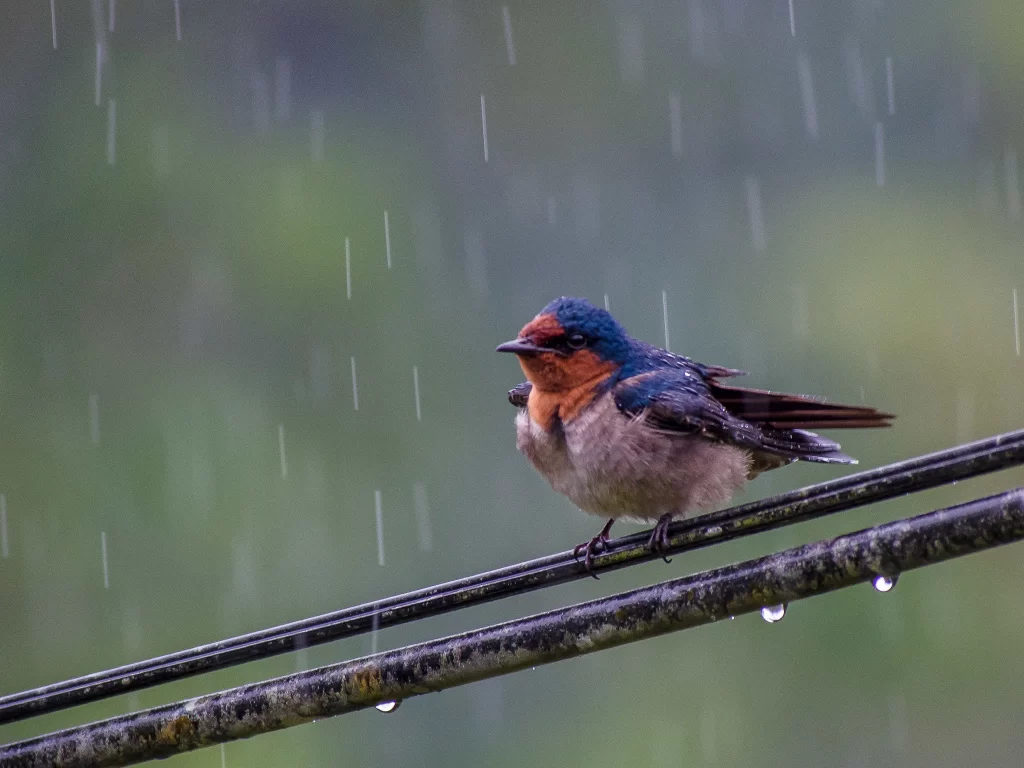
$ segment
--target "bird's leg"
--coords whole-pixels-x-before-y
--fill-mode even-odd
[[[609,541],[609,536],[610,530],[614,522],[614,518],[610,518],[607,522],[599,534],[588,541],[577,545],[573,550],[573,556],[578,560],[581,552],[585,552],[584,562],[585,568],[592,577],[598,580],[598,576],[593,572],[592,563],[593,555],[606,547]]]
[[[655,554],[660,556],[667,563],[672,562],[665,554],[669,547],[669,539],[668,530],[673,518],[672,512],[661,515],[653,529],[648,544],[651,551]]]

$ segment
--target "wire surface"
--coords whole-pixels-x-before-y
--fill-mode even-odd
[[[589,576],[571,550],[434,586],[76,678],[0,698],[0,725],[259,659],[445,613]],[[1010,467],[1024,463],[1024,430],[1018,430],[756,501],[672,524],[668,553],[680,553]],[[642,532],[614,540],[593,561],[594,572],[608,571],[656,559],[647,548],[648,533]]]
[[[1024,539],[1024,487],[1005,493],[783,551],[757,559],[462,634],[278,678],[61,731],[0,748],[0,768],[91,768],[128,765],[259,734],[445,689],[565,659],[840,589],[882,576],[893,578],[903,572]]]

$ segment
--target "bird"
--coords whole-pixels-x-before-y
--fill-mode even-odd
[[[507,397],[515,407],[516,447],[551,485],[583,511],[608,520],[598,535],[572,550],[593,576],[592,558],[608,545],[611,527],[618,518],[655,524],[648,542],[649,550],[666,559],[672,520],[705,513],[725,505],[744,484],[761,473],[798,461],[834,464],[857,464],[837,443],[810,429],[889,427],[895,416],[870,407],[834,404],[815,397],[736,386],[725,381],[746,374],[742,370],[701,363],[632,337],[610,313],[585,299],[562,296],[551,301],[509,341],[499,345],[495,351],[515,354],[527,380],[510,390]]]

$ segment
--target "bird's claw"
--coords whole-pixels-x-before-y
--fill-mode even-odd
[[[601,533],[587,541],[576,546],[573,550],[573,556],[578,562],[581,553],[585,553],[583,562],[586,572],[596,580],[600,578],[593,572],[593,556],[601,551],[606,549],[610,538],[603,530]]]
[[[666,514],[661,516],[653,529],[648,544],[649,549],[655,554],[659,556],[667,563],[671,563],[671,559],[667,557],[666,553],[669,549],[669,527],[672,521],[672,514]]]
[[[611,528],[614,523],[615,518],[610,518],[606,523],[598,535],[588,541],[578,545],[573,550],[573,556],[578,562],[581,551],[585,553],[584,562],[585,570],[595,579],[600,578],[593,572],[593,556],[602,550],[607,550],[610,539],[610,532]]]

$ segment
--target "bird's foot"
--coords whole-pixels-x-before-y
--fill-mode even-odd
[[[673,518],[669,512],[660,517],[653,529],[648,544],[649,549],[655,554],[661,557],[667,564],[672,561],[665,555],[669,548],[669,537],[668,530]]]
[[[584,566],[587,572],[595,579],[599,578],[593,570],[592,560],[594,555],[607,548],[610,538],[609,533],[615,518],[608,521],[599,534],[588,541],[577,545],[573,550],[573,556],[578,561],[581,553],[584,553]]]

